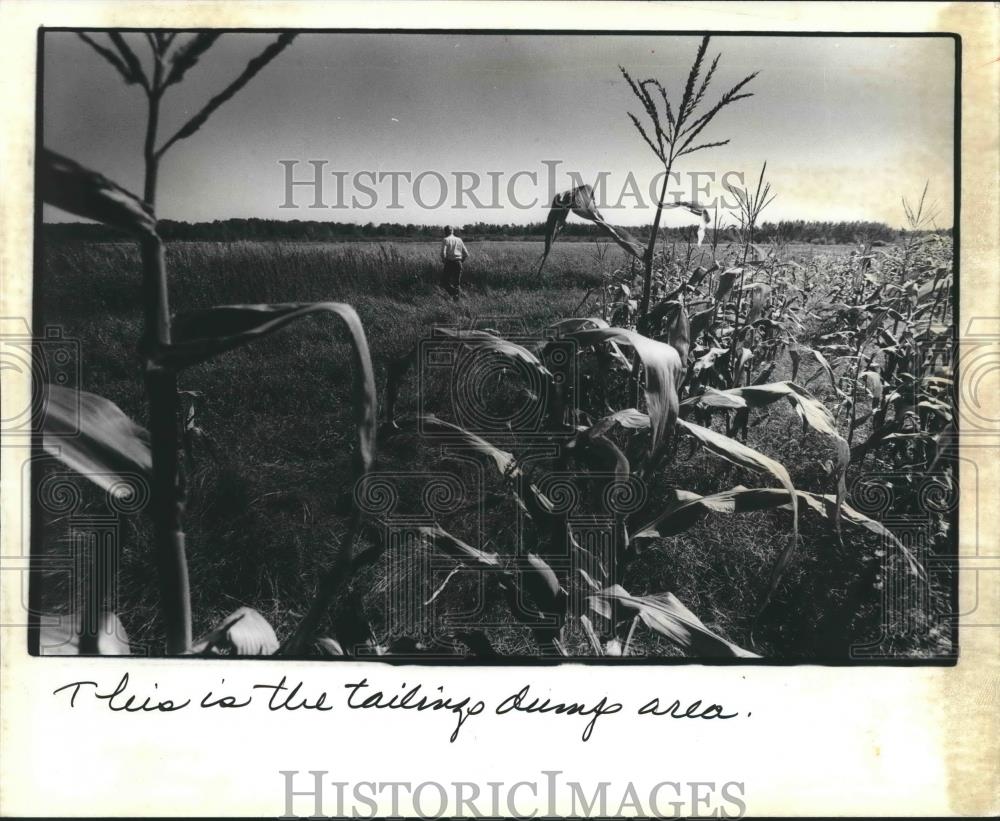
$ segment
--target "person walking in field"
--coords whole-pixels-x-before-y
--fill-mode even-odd
[[[463,270],[463,263],[468,257],[468,252],[462,239],[456,236],[452,227],[447,225],[441,248],[441,256],[444,266],[444,275],[445,285],[449,293],[456,299],[461,295],[461,281]]]

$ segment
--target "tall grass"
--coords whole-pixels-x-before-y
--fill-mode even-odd
[[[247,302],[310,301],[332,296],[343,299],[353,295],[406,296],[429,293],[439,286],[441,273],[437,244],[424,243],[315,243],[242,241],[233,243],[179,242],[165,246],[175,310],[182,312],[217,304]],[[140,258],[134,244],[62,242],[46,246],[46,272],[56,291],[64,285],[73,288],[79,271],[91,271],[89,287],[76,295],[82,307],[96,313],[119,311],[138,304],[141,298],[135,273]],[[468,244],[473,253],[466,265],[465,278],[472,289],[537,290],[547,287],[533,276],[536,243],[486,242]],[[561,248],[551,270],[561,284],[588,287],[602,281],[590,264],[591,245],[574,242]]]

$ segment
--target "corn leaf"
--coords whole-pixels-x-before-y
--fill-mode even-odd
[[[673,202],[664,202],[663,208],[682,208],[699,217],[697,239],[697,245],[701,245],[704,239],[707,227],[711,221],[708,209],[701,206],[696,203],[684,201],[677,201]],[[713,145],[721,145],[725,143],[717,143]]]
[[[632,538],[638,541],[647,541],[676,535],[687,530],[708,513],[746,513],[788,506],[792,497],[786,489],[768,488],[749,488],[738,486],[729,490],[705,496],[679,489],[673,489],[671,499],[661,513],[637,529]],[[803,491],[795,491],[798,498],[804,501],[815,496]],[[825,507],[817,511],[826,515]]]
[[[637,542],[646,542],[675,535],[685,531],[708,513],[744,513],[772,509],[792,509],[792,497],[786,489],[770,488],[749,488],[739,486],[707,497],[681,490],[673,490],[673,497],[662,512],[635,531],[630,538]],[[838,504],[837,496],[816,494],[796,489],[795,496],[809,509],[832,522],[841,510],[844,522],[853,527],[867,530],[885,539],[899,551],[906,561],[912,574],[926,579],[926,573],[911,551],[885,526],[846,504]]]
[[[120,50],[116,51],[101,44],[82,32],[77,32],[78,37],[95,51],[119,73],[127,85],[137,84],[148,90],[148,83],[141,68],[138,74],[134,72],[134,66],[124,60]]]
[[[513,483],[514,497],[523,510],[533,516],[543,516],[553,511],[552,502],[542,493],[534,483],[528,482],[526,476],[519,466],[513,454],[495,446],[480,436],[461,427],[431,415],[425,415],[420,417],[402,418],[395,423],[395,430],[400,431],[416,430],[418,425],[423,432],[437,434],[441,437],[434,439],[435,444],[444,444],[452,440],[474,454],[483,457],[494,465],[500,477]]]
[[[751,298],[749,310],[746,322],[751,324],[761,317],[763,313],[765,303],[770,299],[771,292],[771,288],[768,284],[758,282],[744,286],[744,290],[749,292]]]
[[[683,366],[678,351],[670,345],[650,339],[635,332],[620,328],[602,328],[574,332],[566,335],[582,347],[587,347],[608,341],[631,345],[644,366],[645,378],[645,396],[651,424],[650,452],[654,452],[674,426],[679,408],[678,389],[683,377]]]
[[[487,553],[464,542],[436,525],[418,527],[417,531],[423,535],[432,545],[451,558],[461,564],[469,566],[479,565],[489,568],[500,568],[498,553]]]
[[[598,317],[572,317],[560,320],[548,326],[546,330],[555,332],[557,337],[574,331],[587,329],[604,328],[609,327],[609,323],[603,319]]]
[[[555,573],[549,564],[535,553],[527,553],[528,566],[520,571],[520,579],[523,586],[532,596],[543,611],[552,613],[562,610],[567,597],[567,593],[560,583]]]
[[[716,309],[713,307],[691,315],[689,320],[690,336],[691,340],[697,340],[703,332],[710,329],[716,316]]]
[[[70,614],[62,617],[61,624],[42,626],[39,632],[39,655],[50,656],[81,655],[81,642],[83,631],[82,616]],[[96,654],[104,656],[123,656],[131,653],[128,635],[115,613],[107,611],[100,614],[96,635]]]
[[[624,231],[608,224],[598,210],[594,201],[592,186],[584,185],[558,196],[563,198],[563,202],[567,203],[575,215],[593,222],[600,228],[627,253],[638,259],[642,259],[644,252],[643,247]],[[556,208],[556,200],[552,205]]]
[[[695,437],[713,453],[739,466],[756,471],[765,471],[776,477],[789,493],[795,493],[788,471],[780,463],[737,441],[715,431],[681,419],[677,423]]]
[[[593,610],[606,618],[611,618],[613,602],[635,611],[644,623],[695,657],[722,657],[759,658],[759,656],[732,643],[708,629],[700,620],[671,593],[641,597],[632,596],[619,585],[615,585],[587,598]]]
[[[589,618],[585,613],[578,617],[581,625],[595,655],[599,657],[605,655],[603,647],[597,635]]]
[[[687,398],[681,404],[682,408],[697,406],[721,409],[739,409],[748,407],[746,399],[731,390],[721,391],[711,387],[707,387],[704,392]]]
[[[803,352],[810,354],[821,367],[829,378],[832,386],[836,390],[838,390],[836,376],[830,364],[822,353],[818,350],[801,345],[798,345],[789,349],[789,353],[792,363],[792,382],[796,379],[801,357]],[[816,377],[811,377],[807,381],[811,381]]]
[[[95,394],[48,384],[42,423],[43,448],[47,453],[94,483],[104,491],[117,495],[127,495],[134,492],[129,480],[141,479],[148,482],[151,478],[152,460],[147,431],[132,421],[113,403]]]
[[[47,149],[43,149],[39,161],[39,189],[43,201],[74,214],[119,228],[139,236],[156,237],[156,220],[150,207],[138,197],[95,171],[90,170],[69,159]]]
[[[506,477],[520,475],[516,467],[516,461],[513,454],[495,446],[480,436],[459,426],[441,419],[433,415],[428,415],[418,418],[423,430],[453,436],[463,445],[475,453],[486,457],[493,462],[501,476]],[[405,420],[409,428],[409,420]]]
[[[884,393],[884,385],[880,374],[874,371],[867,370],[861,373],[860,377],[864,384],[871,398],[871,404],[873,409],[877,408],[880,404]]]
[[[485,331],[477,330],[459,330],[439,327],[433,329],[433,334],[461,341],[464,347],[473,350],[492,352],[507,358],[513,362],[520,363],[534,373],[543,385],[549,385],[552,379],[552,374],[535,355],[522,346]],[[420,348],[419,342],[405,355],[389,364],[386,394],[386,415],[389,426],[397,426],[395,410],[402,382],[407,373],[416,361]]]
[[[493,351],[513,361],[517,361],[526,365],[545,381],[550,380],[553,376],[537,357],[522,346],[486,331],[476,330],[460,330],[445,328],[436,328],[435,333],[458,340],[471,349]]]
[[[647,335],[656,330],[663,333],[666,341],[678,351],[682,362],[686,361],[690,347],[692,335],[687,313],[682,303],[676,300],[667,300],[654,307],[647,315],[637,328],[639,332]]]
[[[831,437],[840,438],[833,416],[827,408],[807,390],[791,381],[774,383],[758,384],[720,391],[713,390],[685,400],[684,404],[697,404],[704,407],[721,407],[728,408],[742,406],[732,404],[734,399],[743,400],[743,406],[753,408],[763,407],[785,397],[807,425],[817,431]]]
[[[840,515],[843,521],[854,527],[864,529],[881,537],[895,547],[907,562],[911,574],[925,580],[927,579],[926,571],[908,547],[885,526],[843,502],[839,497],[828,494],[823,495],[797,491],[799,498],[806,502],[809,508],[831,520]],[[787,509],[789,505],[787,501],[781,506]]]
[[[332,657],[342,657],[346,655],[343,650],[339,642],[332,638],[328,637],[320,637],[315,640],[314,645],[318,653],[323,656]]]
[[[587,318],[568,318],[552,324],[545,330],[554,332],[558,339],[575,331],[610,327],[609,323],[600,317],[589,317]],[[627,370],[631,370],[631,362],[625,357],[617,343],[613,342],[607,343],[611,355],[615,361]]]
[[[598,211],[593,198],[593,188],[588,185],[583,185],[554,196],[547,219],[545,234],[545,247],[538,271],[540,275],[548,256],[553,243],[565,224],[570,212],[594,223],[630,255],[641,260],[644,255],[644,248],[624,231],[611,226]]]
[[[208,51],[217,39],[221,36],[221,32],[203,32],[196,35],[175,50],[170,60],[170,67],[164,82],[164,87],[178,83],[182,80],[186,72],[195,65],[204,53]]]
[[[264,337],[304,317],[319,313],[334,313],[347,325],[352,342],[353,378],[352,396],[358,440],[359,471],[368,470],[374,458],[376,430],[376,393],[373,368],[366,336],[361,321],[353,307],[344,303],[330,302],[219,306],[178,317],[175,321],[175,343],[159,350],[154,357],[161,365],[178,369],[192,365],[224,352]]]
[[[698,376],[704,371],[713,369],[716,365],[718,360],[728,354],[728,348],[712,347],[704,354],[695,360],[692,367],[692,376]]]
[[[648,415],[641,412],[634,408],[629,408],[618,411],[608,415],[599,420],[586,430],[585,434],[590,437],[602,436],[612,429],[616,424],[627,429],[644,429],[650,427],[650,419]]]
[[[687,282],[688,288],[693,288],[697,286],[703,281],[705,277],[719,268],[718,264],[713,260],[710,266],[706,267],[700,266],[694,268]]]
[[[725,270],[720,276],[715,296],[716,303],[720,303],[725,301],[733,290],[736,280],[743,272],[743,268],[733,268]]]
[[[140,84],[145,88],[150,89],[150,84],[146,77],[141,63],[137,56],[129,46],[120,32],[112,31],[107,34],[120,54],[124,63],[127,67],[130,75]]]
[[[240,607],[228,616],[214,629],[193,643],[188,653],[196,655],[212,655],[230,653],[240,656],[266,656],[275,654],[279,648],[279,643],[273,629],[266,619],[257,611],[248,607]]]
[[[161,156],[177,141],[190,136],[199,130],[215,111],[232,97],[294,40],[297,34],[292,32],[285,32],[280,35],[258,55],[250,60],[242,73],[223,90],[211,98],[200,111],[189,120],[155,152],[157,157]]]
[[[733,463],[757,471],[764,470],[776,476],[789,494],[793,518],[793,536],[776,562],[761,607],[761,611],[766,606],[778,584],[782,573],[789,560],[798,540],[798,499],[790,477],[783,465],[735,440],[711,430],[680,419],[677,423],[697,438],[711,451]]]

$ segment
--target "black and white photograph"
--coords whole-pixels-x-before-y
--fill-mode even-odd
[[[36,428],[44,454],[34,472],[30,651],[42,655],[108,654],[376,659],[415,663],[944,662],[956,658],[957,440],[953,389],[956,316],[956,40],[954,36],[353,32],[319,31],[47,30],[40,33],[35,324],[47,330],[39,350]]]
[[[994,3],[512,2],[432,0],[359,2],[13,0],[0,4],[0,192],[0,815],[7,817],[553,818],[982,817],[1000,812],[998,682],[1000,370],[1000,23]]]

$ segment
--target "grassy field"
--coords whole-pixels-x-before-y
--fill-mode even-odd
[[[350,358],[343,332],[333,323],[317,320],[184,372],[180,385],[195,408],[188,485],[188,545],[196,636],[243,603],[262,612],[284,639],[303,613],[322,566],[335,554],[352,500],[348,481],[352,435],[349,404]],[[617,249],[600,260],[592,243],[557,243],[541,279],[534,274],[542,245],[532,242],[471,242],[463,298],[453,302],[438,285],[437,243],[240,243],[174,243],[166,249],[174,313],[220,304],[336,300],[355,306],[369,338],[382,402],[388,362],[410,350],[435,325],[496,328],[508,334],[536,334],[561,317],[599,315],[601,276],[625,263]],[[838,548],[825,527],[802,518],[803,541],[786,573],[770,616],[752,625],[763,579],[789,534],[789,513],[777,511],[709,518],[644,553],[622,584],[636,595],[670,589],[712,629],[745,647],[752,629],[759,652],[784,658],[844,657],[850,644],[880,636],[878,538],[853,536]],[[134,245],[64,243],[46,248],[43,271],[45,320],[81,342],[83,388],[113,400],[132,418],[144,423],[146,412],[136,347],[141,325],[138,252]],[[375,470],[407,473],[449,471],[469,487],[486,481],[484,510],[458,503],[447,529],[470,542],[502,551],[514,542],[515,505],[501,494],[499,483],[426,447],[415,437],[401,436],[380,448]],[[136,515],[123,520],[119,614],[135,646],[162,647],[148,522]],[[828,457],[818,436],[802,433],[802,424],[788,406],[772,411],[768,424],[749,427],[749,444],[787,465],[798,489],[829,493],[820,464]],[[435,592],[415,557],[391,553],[357,580],[340,605],[365,615],[357,621],[383,631],[393,593],[415,579],[422,602]],[[699,493],[759,482],[759,477],[683,446],[661,490],[678,487]],[[401,396],[401,412],[423,409],[448,417],[450,399],[446,379],[439,375],[419,387],[412,375]],[[908,617],[890,631],[898,655],[928,655],[948,650],[945,639],[928,636],[927,626]],[[801,245],[785,252],[808,269],[825,270],[845,265],[848,248]],[[496,646],[513,655],[532,653],[527,630],[503,624],[489,631]],[[438,615],[467,608],[473,585],[458,578],[434,601]],[[66,549],[70,522],[54,515],[47,523],[46,549],[53,554]],[[639,654],[676,654],[651,632],[636,636]],[[53,579],[45,591],[51,608],[66,607],[65,593]],[[96,492],[84,489],[88,512],[98,512],[103,504]],[[504,607],[486,603],[498,622],[510,621]],[[569,636],[570,650],[586,653],[583,636]],[[378,526],[368,525],[362,543],[382,538]],[[789,378],[787,357],[771,380]]]

